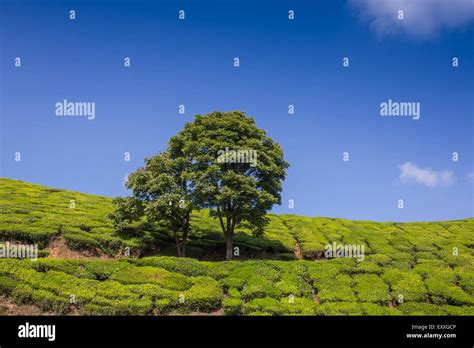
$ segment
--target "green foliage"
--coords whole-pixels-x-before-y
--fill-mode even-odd
[[[59,296],[58,296],[51,292],[44,290],[38,289],[31,292],[31,303],[34,304],[44,311],[51,311],[56,313],[60,315],[64,315],[70,311],[70,306],[69,299]]]
[[[187,276],[205,276],[211,272],[210,268],[207,263],[198,261],[194,259],[188,258],[164,257],[147,257],[140,259],[130,259],[130,262],[138,266],[148,266],[162,268],[168,271],[183,274]]]
[[[143,267],[132,267],[119,270],[112,275],[111,279],[118,281],[124,284],[144,284],[142,283],[158,284],[163,287],[174,290],[185,290],[191,286],[191,281],[185,276],[178,273],[174,273],[158,268],[145,266]]]
[[[223,310],[225,315],[234,316],[241,315],[243,306],[243,302],[240,298],[230,297],[232,298],[228,298],[223,301]]]
[[[236,277],[227,277],[225,278],[224,278],[219,281],[222,287],[225,288],[229,288],[242,289],[244,286],[247,280],[242,278]]]
[[[297,297],[284,297],[278,300],[274,298],[265,297],[263,298],[254,299],[244,304],[244,314],[251,315],[251,313],[263,313],[276,316],[289,315],[315,315],[316,313],[317,303],[310,299]]]
[[[271,314],[264,312],[258,311],[254,311],[256,312],[250,312],[246,315],[251,316],[271,316]]]
[[[264,237],[253,237],[250,228],[237,228],[235,242],[242,250],[242,259],[267,256],[273,259],[282,259],[280,254],[293,252],[297,242],[305,257],[316,261],[251,260],[224,262],[212,262],[164,256],[107,260],[68,260],[43,258],[36,261],[0,258],[0,294],[19,303],[35,304],[43,311],[56,314],[155,315],[202,312],[237,313],[244,315],[429,315],[473,315],[474,276],[474,219],[433,223],[383,223],[269,214]],[[0,235],[12,242],[42,243],[46,248],[53,237],[63,237],[72,246],[117,256],[126,245],[138,253],[147,251],[146,245],[150,240],[159,241],[159,249],[155,253],[168,255],[176,251],[170,233],[165,227],[153,227],[140,222],[125,231],[116,231],[106,215],[114,210],[109,198],[51,189],[7,179],[0,179]],[[223,250],[224,242],[218,221],[209,216],[209,210],[193,211],[194,228],[190,234],[190,248],[194,246],[198,256],[212,259]],[[320,253],[321,244],[335,242],[366,245],[365,261],[357,262],[354,258],[326,259]],[[69,304],[71,294],[75,296],[77,302]],[[69,208],[71,198],[75,200],[75,208]],[[403,303],[397,302],[399,294],[403,295]],[[184,295],[184,302],[180,303],[180,295]],[[458,249],[458,256],[452,253]]]
[[[382,278],[385,282],[391,286],[391,294],[395,299],[399,299],[401,294],[402,301],[424,301],[427,296],[427,290],[425,285],[422,280],[421,276],[415,273],[403,270],[393,269],[387,269],[382,276]]]
[[[85,305],[84,308],[84,315],[91,315],[113,316],[122,315],[147,315],[151,314],[153,306],[152,302],[149,298],[144,298],[132,300],[118,299],[113,299],[98,297],[96,297],[92,302]]]
[[[252,299],[264,297],[268,296],[273,297],[279,297],[283,295],[281,289],[275,287],[274,283],[264,278],[258,276],[254,276],[248,279],[242,291],[242,298],[248,301]]]
[[[387,269],[379,276],[375,274],[351,272],[350,263],[336,260],[324,261],[292,261],[200,262],[190,259],[166,257],[153,257],[141,259],[126,259],[118,261],[43,259],[34,262],[28,260],[0,259],[0,293],[18,303],[35,304],[43,311],[66,315],[73,308],[80,313],[90,315],[141,315],[208,312],[219,311],[227,315],[449,315],[472,315],[472,296],[456,283],[467,269],[463,268],[455,272],[447,265],[438,269],[438,273],[429,273],[433,261],[424,261],[415,273],[402,269]],[[392,301],[397,307],[389,307],[390,300],[397,300],[399,294],[403,294],[403,302]],[[75,298],[74,304],[68,303],[72,294]]]
[[[339,219],[299,217],[292,215],[278,215],[268,214],[268,223],[264,229],[264,237],[255,238],[250,229],[237,227],[234,242],[241,250],[241,256],[259,258],[279,252],[283,259],[294,259],[294,247],[298,243],[305,258],[318,258],[325,243],[339,242],[348,243],[356,242],[365,245],[365,260],[347,268],[352,273],[380,273],[379,267],[421,271],[420,265],[440,264],[453,269],[472,266],[474,260],[473,245],[474,219],[433,223],[380,223]],[[133,255],[148,252],[151,244],[159,244],[160,254],[175,255],[176,249],[171,230],[162,224],[148,224],[142,220],[118,231],[107,217],[115,208],[110,198],[83,194],[76,192],[53,189],[9,179],[0,179],[0,238],[30,243],[40,243],[39,248],[45,248],[53,237],[63,236],[71,248],[90,251],[97,250],[109,255],[123,255],[124,247],[130,247]],[[194,257],[201,258],[221,252],[225,246],[220,225],[217,219],[213,219],[208,210],[204,209],[192,213],[189,252]],[[459,248],[459,256],[453,256],[453,247]],[[75,203],[75,208],[69,208],[72,198]]]
[[[200,208],[211,208],[211,215],[218,218],[227,241],[226,259],[232,259],[232,241],[236,227],[248,229],[255,235],[263,234],[263,227],[269,222],[266,213],[275,204],[280,204],[282,185],[288,164],[283,158],[283,152],[280,146],[267,136],[264,131],[256,127],[254,119],[239,111],[215,112],[204,115],[196,115],[194,121],[186,124],[180,133],[170,139],[168,149],[171,159],[189,164],[185,176],[193,188],[193,197]],[[247,159],[237,161],[235,151],[246,151]],[[228,157],[229,150],[234,153],[234,157]]]
[[[292,261],[297,260],[297,258],[294,253],[284,253],[280,254],[280,259],[286,261]]]
[[[132,190],[134,196],[114,199],[114,203],[117,207],[115,211],[109,215],[117,228],[122,229],[145,217],[147,222],[160,224],[165,226],[172,232],[175,239],[179,256],[185,256],[188,235],[191,227],[190,223],[191,213],[194,208],[193,186],[190,185],[187,175],[191,161],[181,158],[171,159],[166,151],[145,160],[146,164],[128,176],[126,187]]]
[[[320,305],[316,308],[316,313],[319,315],[328,315],[332,316],[343,315],[363,315],[363,311],[359,303],[353,302],[327,302]]]
[[[444,312],[448,315],[459,316],[474,316],[474,306],[458,306],[446,305],[441,307]]]
[[[363,274],[354,276],[355,285],[354,289],[357,295],[361,302],[370,302],[382,304],[387,304],[390,298],[388,291],[389,290],[388,286],[384,283],[382,279],[377,276],[373,274]]]
[[[11,294],[11,293],[19,284],[18,280],[15,279],[9,276],[6,276],[0,275],[0,293],[1,295],[5,295],[7,296]]]
[[[398,315],[402,315],[402,314],[398,309],[385,306],[382,306],[372,303],[361,302],[360,305],[362,309],[364,315],[375,316],[385,316]]]
[[[264,298],[255,299],[249,302],[245,303],[244,308],[244,313],[248,314],[251,313],[260,312],[265,313],[271,315],[284,315],[284,309],[281,305],[281,302],[273,298],[264,297]]]
[[[293,274],[287,273],[282,275],[282,276],[280,281],[275,284],[277,290],[281,295],[286,296],[290,295],[299,296],[311,296],[311,287],[297,276]]]
[[[474,296],[474,265],[472,265],[468,266],[460,267],[456,269],[456,273],[459,279],[459,286],[466,292],[472,296]]]
[[[465,305],[474,305],[474,296],[471,295],[465,292],[458,286],[454,284],[447,282],[446,279],[441,276],[437,276],[431,275],[425,282],[427,286],[430,296],[431,294],[432,301],[438,304]]]
[[[322,288],[318,293],[319,298],[322,303],[326,302],[337,301],[353,301],[353,302],[357,301],[357,297],[355,296],[354,292],[350,287],[343,285],[333,284],[335,285],[330,285]]]
[[[363,262],[359,262],[357,265],[357,272],[364,273],[372,273],[380,275],[383,271],[383,267],[379,266],[376,262],[372,262],[367,260]]]
[[[125,262],[105,261],[101,261],[57,259],[51,259],[47,258],[45,259],[41,259],[31,264],[32,268],[41,272],[46,272],[50,270],[53,270],[66,273],[81,278],[104,280],[109,279],[111,275],[121,269],[128,268],[132,266]]]
[[[354,292],[351,287],[353,282],[352,278],[350,276],[342,274],[332,277],[328,277],[322,278],[314,282],[314,286],[318,293],[317,293],[319,300],[323,303],[325,302],[342,301],[354,302],[358,300]]]
[[[70,191],[53,189],[9,179],[0,179],[0,239],[13,240],[24,243],[37,243],[40,249],[44,248],[55,236],[64,235],[71,247],[81,249],[94,249],[104,247],[103,251],[112,254],[118,252],[121,245],[128,245],[128,242],[115,237],[113,226],[106,216],[114,209],[110,198],[79,193]]]
[[[398,309],[405,315],[446,315],[445,311],[440,307],[433,304],[420,302],[407,302],[399,305]]]
[[[230,288],[228,291],[228,295],[231,297],[237,298],[241,298],[241,293],[235,288]]]
[[[223,297],[223,292],[217,281],[209,277],[197,277],[192,279],[194,283],[190,289],[184,292],[184,302],[182,306],[188,311],[195,312],[208,312],[220,308]]]

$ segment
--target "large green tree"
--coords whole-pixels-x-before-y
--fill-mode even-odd
[[[288,164],[284,159],[282,147],[266,135],[265,131],[256,127],[254,119],[239,111],[215,112],[205,115],[197,115],[192,123],[187,123],[180,133],[170,139],[168,150],[171,160],[177,160],[190,164],[185,169],[185,177],[190,180],[196,204],[204,208],[210,208],[211,214],[218,219],[226,240],[226,259],[230,260],[233,255],[233,237],[237,226],[247,225],[256,233],[262,232],[266,220],[266,214],[274,204],[281,204],[282,183],[285,177]]]
[[[186,246],[190,229],[190,217],[194,207],[193,203],[192,190],[186,177],[186,163],[184,158],[174,160],[170,159],[167,151],[145,160],[145,166],[130,174],[126,182],[126,187],[134,192],[132,197],[119,198],[113,199],[117,207],[110,217],[118,228],[139,220],[145,217],[148,222],[164,224],[172,232],[177,248],[178,256],[184,257],[186,253]]]

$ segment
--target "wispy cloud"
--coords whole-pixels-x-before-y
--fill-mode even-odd
[[[437,34],[443,29],[455,29],[463,26],[474,20],[474,0],[348,0],[350,5],[358,11],[363,18],[369,21],[371,27],[380,35],[389,35],[404,32],[410,35],[422,38],[428,38]],[[398,19],[398,11],[403,9],[404,17],[402,20]]]
[[[469,173],[467,175],[468,179],[472,181],[473,183],[474,181],[474,172]]]
[[[421,168],[414,164],[410,162],[406,162],[400,166],[400,173],[399,177],[402,183],[406,183],[411,182],[420,183],[424,185],[429,187],[433,187],[441,185],[451,185],[454,181],[454,175],[452,171],[435,171],[430,168]]]

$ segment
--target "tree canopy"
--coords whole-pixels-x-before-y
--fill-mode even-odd
[[[117,198],[113,201],[117,206],[116,211],[110,216],[118,228],[146,216],[148,222],[163,224],[172,231],[177,246],[178,256],[186,256],[186,244],[190,227],[190,216],[194,206],[191,189],[185,177],[185,163],[182,159],[171,160],[167,152],[160,154],[145,160],[146,165],[128,176],[126,187],[132,190],[133,197]]]
[[[284,158],[281,146],[266,135],[265,131],[256,127],[254,119],[239,111],[215,112],[205,115],[197,115],[192,123],[187,123],[180,133],[170,139],[168,150],[171,159],[189,163],[185,170],[185,176],[190,180],[195,201],[198,206],[211,209],[211,215],[218,218],[226,240],[226,259],[232,259],[232,244],[235,228],[241,224],[248,225],[256,234],[260,233],[266,222],[265,216],[274,204],[280,204],[282,185],[288,165]]]

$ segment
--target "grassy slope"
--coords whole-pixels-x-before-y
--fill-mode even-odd
[[[474,219],[431,223],[380,223],[339,219],[301,217],[290,215],[271,216],[264,238],[253,238],[244,230],[239,231],[236,242],[246,257],[270,255],[274,258],[290,258],[297,243],[305,258],[319,258],[326,243],[364,244],[366,256],[362,263],[350,258],[319,261],[266,261],[204,262],[163,257],[109,261],[61,260],[43,259],[39,261],[0,260],[0,291],[18,303],[37,303],[43,310],[65,313],[72,310],[90,314],[157,314],[173,312],[218,311],[230,314],[446,314],[474,314]],[[80,249],[94,248],[116,256],[124,246],[129,246],[138,253],[144,250],[144,245],[134,234],[143,233],[148,237],[152,232],[162,240],[162,254],[173,252],[172,242],[165,230],[159,228],[153,231],[132,230],[125,236],[116,234],[106,216],[113,208],[109,198],[53,189],[9,179],[0,179],[0,239],[39,243],[44,248],[56,236],[63,236],[71,248]],[[207,257],[212,254],[221,255],[222,239],[217,222],[207,217],[207,212],[199,212],[193,219],[194,230],[190,244],[190,256]],[[78,298],[75,306],[68,305],[71,294]],[[70,208],[71,200],[75,200],[75,208]],[[402,294],[404,303],[396,303]],[[457,248],[459,255],[453,255],[453,248]]]

